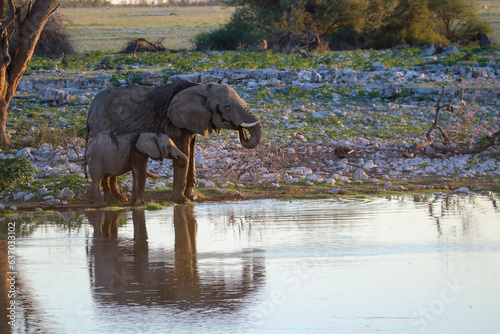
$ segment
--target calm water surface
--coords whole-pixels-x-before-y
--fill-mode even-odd
[[[268,201],[169,207],[161,211],[89,211],[60,219],[52,218],[25,231],[17,238],[16,253],[17,288],[19,292],[15,333],[481,333],[500,333],[500,222],[499,195],[460,197],[415,197],[297,201],[288,202]]]

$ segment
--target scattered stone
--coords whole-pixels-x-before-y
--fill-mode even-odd
[[[0,203],[0,210],[4,210],[5,209],[5,205],[2,203]]]
[[[138,83],[141,85],[150,86],[160,86],[165,84],[163,76],[159,73],[151,72],[145,72],[140,74],[139,75],[139,79]]]
[[[377,167],[377,165],[372,161],[374,160],[369,160],[364,164],[363,169],[367,170]]]
[[[339,182],[346,183],[351,183],[351,179],[350,181],[349,178],[346,176],[340,176],[339,181]]]
[[[22,149],[21,149],[16,153],[15,157],[22,157],[28,159],[32,159],[31,148],[27,147]]]
[[[385,183],[384,190],[389,191],[392,189],[392,182],[390,181],[388,181]]]
[[[68,188],[66,187],[62,189],[58,197],[62,201],[67,201],[72,199],[75,197],[75,193]]]
[[[366,180],[370,178],[363,170],[364,169],[358,168],[355,172],[353,177],[353,181],[364,180]]]
[[[15,205],[11,206],[8,208],[12,211],[17,211],[17,206],[13,206]]]
[[[376,62],[372,64],[373,69],[376,71],[382,71],[386,70],[387,66],[384,64],[377,62]]]
[[[15,194],[14,193],[14,197],[13,195],[14,200],[19,200],[25,196],[25,193],[23,192],[19,192]]]
[[[43,102],[55,102],[58,104],[64,104],[72,102],[74,99],[74,97],[70,95],[70,94],[63,90],[54,88],[46,88],[40,92],[39,97],[40,101]]]
[[[429,45],[425,50],[420,53],[420,56],[423,57],[428,57],[434,55],[437,51],[434,45]]]
[[[40,212],[44,210],[40,207],[36,207],[35,210],[36,212]]]
[[[55,198],[50,198],[52,199],[45,200],[44,204],[47,206],[51,206],[60,205],[61,203],[61,201],[60,200]]]
[[[40,188],[39,189],[39,194],[43,196],[45,196],[47,193],[47,188],[46,190],[45,185],[44,185]]]
[[[24,201],[26,202],[31,200],[34,196],[35,195],[31,193],[24,196]]]
[[[340,187],[336,186],[335,186],[331,188],[329,192],[333,194],[339,194],[340,190]]]
[[[403,191],[407,190],[404,186],[400,185],[397,186],[393,189],[396,191]]]
[[[205,181],[204,180],[203,185],[206,188],[210,188],[215,186],[215,183],[212,181]]]
[[[455,193],[460,194],[468,194],[470,193],[470,189],[467,187],[461,187],[457,189],[453,192]]]

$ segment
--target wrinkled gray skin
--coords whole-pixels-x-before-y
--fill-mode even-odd
[[[165,158],[173,159],[174,164],[182,168],[187,165],[187,157],[181,152],[177,148],[170,138],[166,134],[150,133],[134,133],[121,135],[117,135],[112,132],[100,132],[91,140],[86,149],[85,159],[87,164],[92,181],[89,187],[86,195],[86,199],[94,203],[95,206],[102,206],[118,202],[112,194],[108,186],[108,182],[102,182],[105,197],[103,198],[100,191],[100,182],[109,177],[115,177],[132,170],[133,176],[133,185],[132,196],[130,203],[134,205],[141,205],[145,203],[143,196],[144,196],[148,157],[159,161]]]
[[[234,90],[230,86],[223,84],[196,84],[185,80],[157,88],[134,85],[125,86],[106,89],[96,95],[90,106],[87,122],[87,135],[89,131],[94,135],[103,131],[113,131],[119,134],[135,132],[154,132],[165,133],[173,140],[175,144],[188,158],[188,165],[184,168],[174,165],[173,202],[182,203],[196,198],[192,191],[196,181],[196,172],[194,164],[194,151],[196,135],[200,134],[204,136],[211,134],[213,130],[228,129],[238,130],[240,141],[243,147],[250,149],[257,147],[261,143],[263,136],[262,126],[257,116],[252,113]],[[116,199],[122,197],[116,186],[116,178],[110,178],[111,188]]]

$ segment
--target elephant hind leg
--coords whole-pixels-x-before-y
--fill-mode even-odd
[[[86,195],[86,199],[92,202],[94,206],[103,207],[101,206],[106,206],[106,202],[102,196],[100,190],[100,183],[99,181],[95,181],[93,180],[90,185],[88,191]]]
[[[105,176],[101,182],[101,184],[104,194],[104,199],[106,203],[111,204],[116,204],[120,202],[113,196],[112,191],[110,188],[109,179],[111,179],[107,176]]]
[[[119,192],[117,182],[117,178],[116,176],[113,176],[109,177],[109,188],[111,191],[112,196],[109,197],[114,197],[114,199],[118,202],[116,203],[122,202],[126,202],[129,200],[124,195]]]

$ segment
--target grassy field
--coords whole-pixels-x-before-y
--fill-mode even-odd
[[[213,6],[197,7],[121,7],[99,8],[62,8],[58,11],[68,20],[68,28],[74,40],[78,52],[99,50],[104,51],[117,51],[123,48],[127,41],[141,37],[154,42],[159,39],[164,39],[164,47],[172,49],[192,48],[191,40],[198,33],[213,29],[227,22],[232,14],[232,8]],[[489,37],[496,45],[500,44],[500,0],[488,0],[484,1],[476,0],[476,5],[480,14],[491,23],[494,31]],[[489,10],[483,10],[483,5],[487,5]]]
[[[480,0],[474,0],[475,3],[481,16],[490,22],[491,26],[494,30],[490,37],[491,41],[496,45],[500,44],[500,0],[488,0],[484,1]],[[483,9],[483,6],[485,6],[488,8]]]
[[[227,8],[215,6],[207,6],[205,7],[138,7],[84,8],[63,8],[58,11],[68,20],[68,28],[74,40],[78,52],[98,50],[105,51],[117,51],[123,48],[127,41],[138,38],[144,38],[151,41],[155,41],[159,39],[164,39],[163,43],[166,48],[174,49],[191,48],[191,39],[198,33],[212,29],[228,21],[233,10]]]

